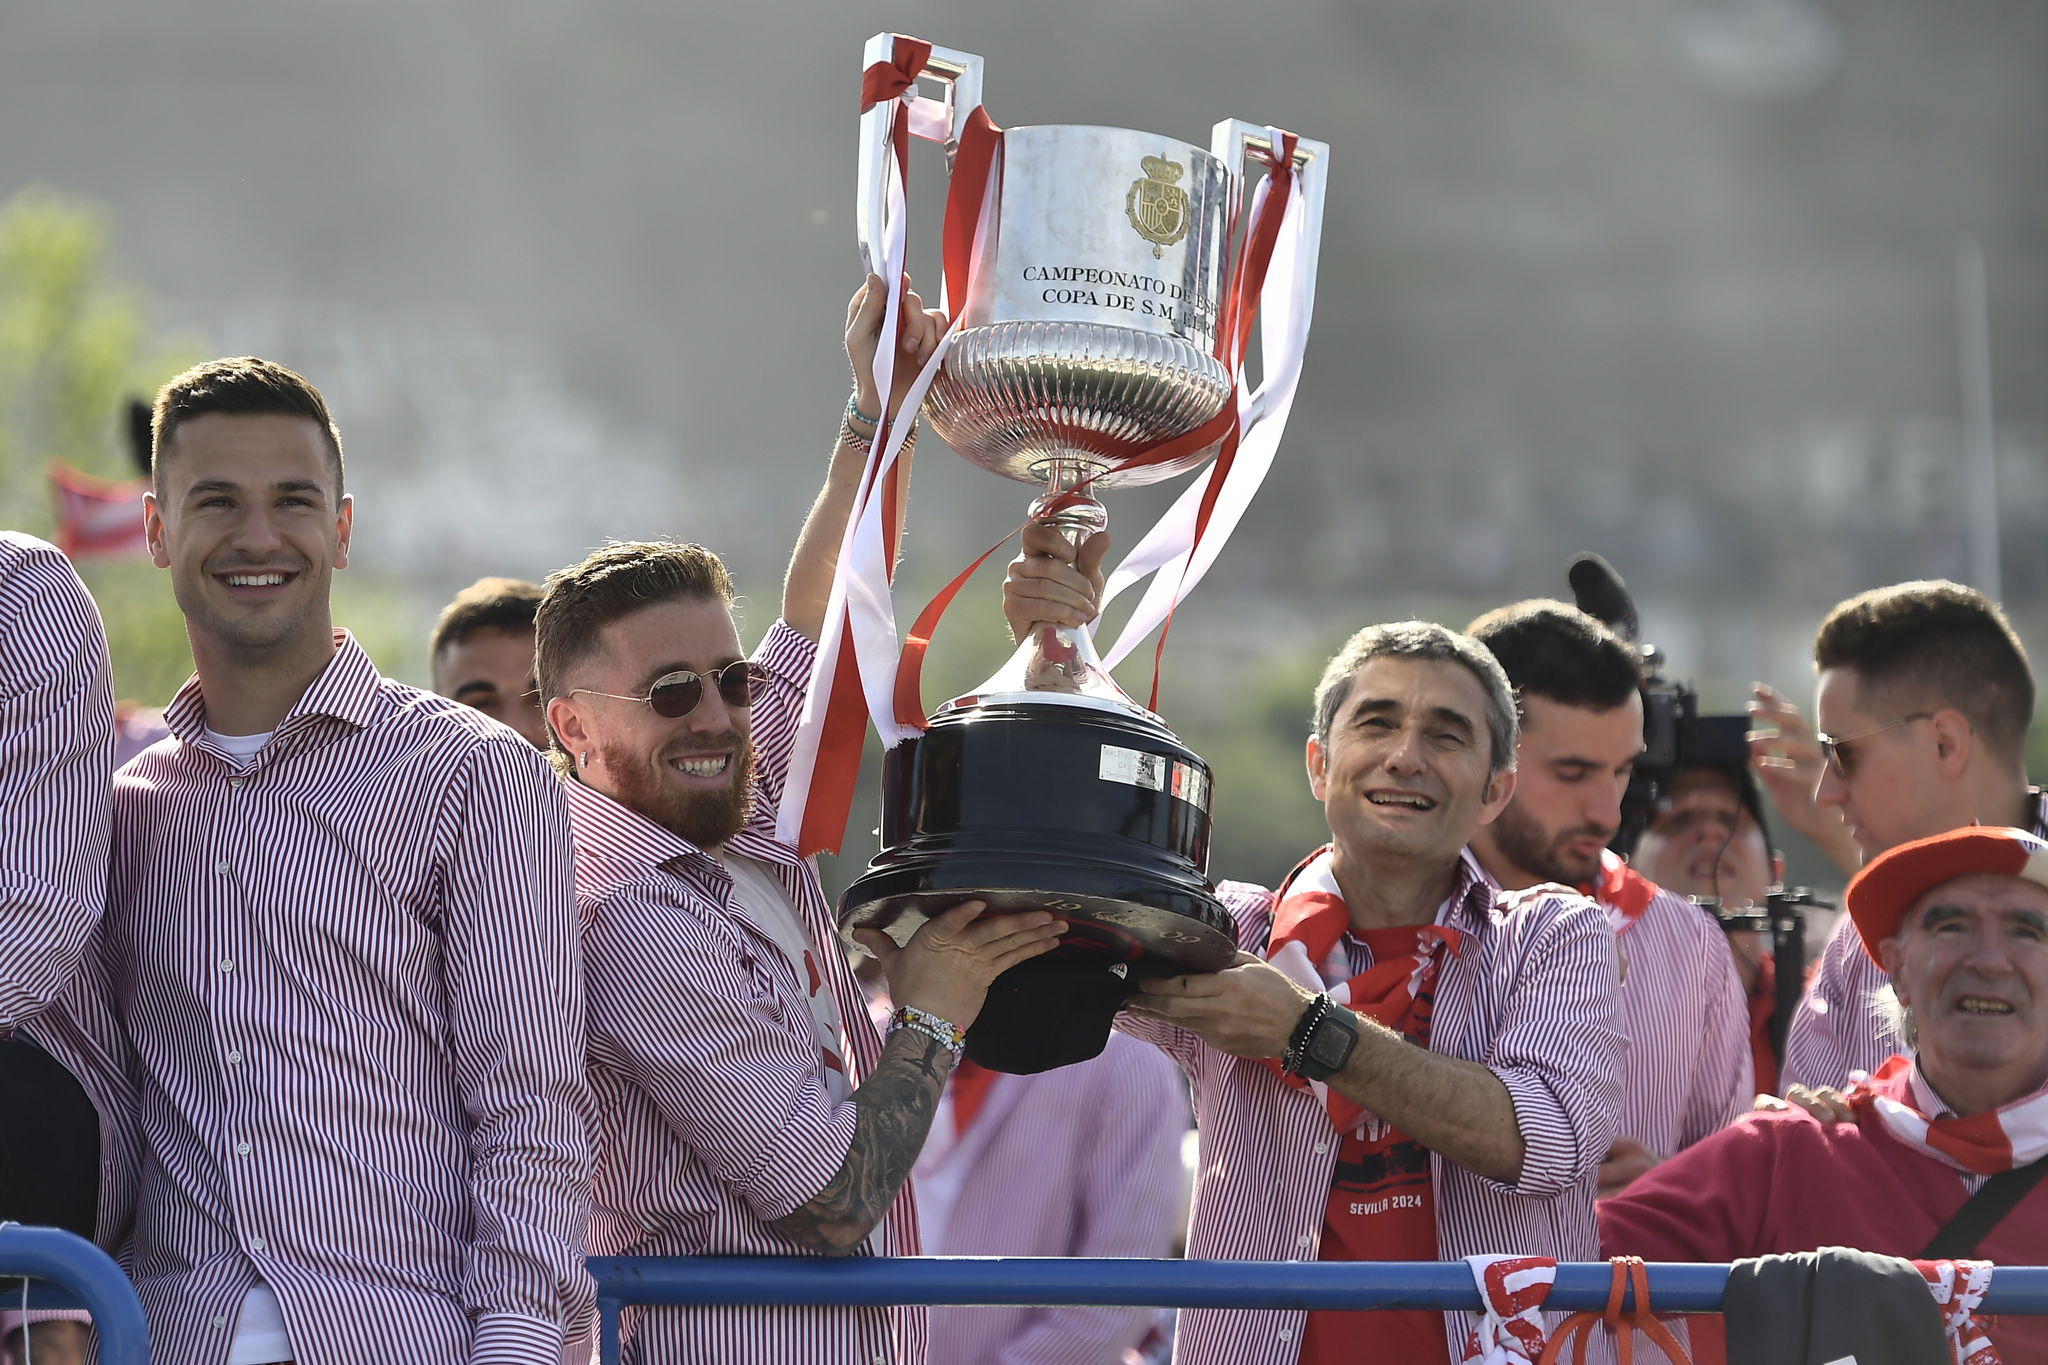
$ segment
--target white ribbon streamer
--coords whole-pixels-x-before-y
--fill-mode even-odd
[[[1155,577],[1104,660],[1112,668],[1126,658],[1202,580],[1235,529],[1269,471],[1284,432],[1298,384],[1310,322],[1309,260],[1305,245],[1307,206],[1299,171],[1290,169],[1294,182],[1260,299],[1260,329],[1266,373],[1256,394],[1249,391],[1241,366],[1236,376],[1241,437],[1237,454],[1220,490],[1199,547],[1194,544],[1198,510],[1217,468],[1213,463],[1184,492],[1118,566],[1107,582],[1103,606],[1150,573]],[[1270,187],[1270,179],[1262,181],[1254,200],[1254,222]],[[1268,130],[1275,146],[1281,145],[1278,130]]]

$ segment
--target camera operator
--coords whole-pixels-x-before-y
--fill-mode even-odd
[[[1766,907],[1771,889],[1782,881],[1784,861],[1770,842],[1758,786],[1745,767],[1745,717],[1705,717],[1694,720],[1695,734],[1704,740],[1661,787],[1648,819],[1629,854],[1629,864],[1643,876],[1677,895],[1711,900],[1726,907]],[[1770,1039],[1775,1014],[1775,966],[1770,933],[1731,929],[1726,939],[1747,1000],[1756,1090],[1775,1094],[1779,1065]],[[1715,739],[1732,739],[1732,744],[1714,745]]]

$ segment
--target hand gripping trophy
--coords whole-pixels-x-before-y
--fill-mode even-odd
[[[1107,524],[1098,491],[1151,482],[1217,462],[1124,565],[1164,566],[1125,638],[1142,637],[1213,556],[1272,456],[1280,423],[1257,434],[1278,381],[1290,402],[1312,297],[1328,147],[1237,120],[1216,125],[1209,149],[1138,131],[1081,125],[995,129],[980,109],[981,58],[882,33],[867,44],[860,215],[871,268],[887,275],[878,224],[903,202],[888,173],[902,174],[905,132],[945,143],[951,172],[945,247],[951,330],[929,376],[928,421],[952,449],[989,471],[1043,488],[1031,514],[1077,540]],[[840,928],[878,927],[903,943],[929,915],[972,896],[996,912],[1048,908],[1072,926],[1059,948],[1000,977],[967,1040],[968,1055],[994,1069],[1027,1073],[1094,1057],[1137,977],[1227,967],[1235,953],[1233,926],[1206,877],[1211,787],[1209,767],[1111,679],[1089,631],[1038,627],[981,687],[941,705],[921,733],[886,752],[880,854],[838,905]],[[1242,358],[1264,295],[1264,385],[1244,394]],[[917,77],[944,82],[944,100],[917,97]]]

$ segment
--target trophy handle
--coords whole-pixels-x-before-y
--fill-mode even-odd
[[[856,208],[856,226],[866,270],[874,274],[883,274],[882,239],[892,104],[878,104],[860,116],[859,193]],[[920,76],[938,80],[946,86],[943,144],[949,172],[956,152],[961,121],[981,103],[983,59],[976,55],[934,45]],[[897,34],[882,31],[866,41],[862,62],[864,70],[878,62],[893,62]]]
[[[1294,159],[1304,193],[1304,250],[1306,261],[1306,296],[1304,300],[1304,329],[1311,322],[1316,289],[1316,279],[1327,184],[1329,151],[1328,144],[1303,138],[1297,141]],[[1244,167],[1252,149],[1270,152],[1273,144],[1267,127],[1240,120],[1227,120],[1216,124],[1212,134],[1212,154],[1227,166],[1241,196],[1248,183]],[[1261,394],[1247,415],[1247,430],[1263,416],[1264,402]]]

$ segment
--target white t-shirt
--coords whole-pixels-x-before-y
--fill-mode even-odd
[[[783,950],[808,998],[820,1049],[827,1060],[824,1068],[829,1093],[835,1104],[850,1100],[852,1087],[845,1068],[844,1028],[836,1001],[820,965],[812,955],[816,951],[796,909],[766,866],[752,859],[727,852],[722,860],[733,881],[733,897],[760,927],[768,932]]]
[[[270,739],[275,731],[249,735],[224,735],[214,731],[209,727],[204,730],[205,737],[236,760],[239,768],[246,769],[251,765],[259,752]]]
[[[295,1361],[295,1354],[277,1299],[267,1285],[259,1280],[245,1296],[229,1351],[227,1365],[268,1365],[272,1362]]]

